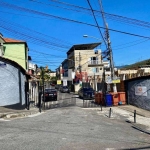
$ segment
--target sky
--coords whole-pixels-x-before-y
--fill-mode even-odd
[[[28,45],[29,49],[29,54],[32,58],[32,62],[37,64],[39,66],[48,66],[51,70],[55,71],[56,68],[58,68],[62,61],[68,57],[66,53],[73,45],[80,44],[102,42],[102,45],[97,48],[104,52],[106,49],[105,43],[100,33],[101,32],[104,37],[105,29],[104,23],[100,11],[100,7],[99,0],[30,0],[1,0],[0,3],[0,31],[4,37],[16,39],[26,41]],[[150,58],[150,37],[150,11],[149,7],[150,5],[150,1],[136,0],[102,0],[104,15],[109,28],[109,32],[111,43],[112,50],[113,54],[113,58],[115,66],[127,65]],[[94,11],[95,16],[99,26],[101,27],[100,32],[96,26],[96,23],[92,14],[91,7]],[[85,34],[90,36],[87,39],[82,36]]]

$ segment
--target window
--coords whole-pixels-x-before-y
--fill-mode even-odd
[[[105,68],[106,71],[111,71],[110,68]]]
[[[98,64],[98,58],[96,57],[91,57],[91,64]]]
[[[98,54],[98,50],[97,51],[96,49],[95,54]]]
[[[99,71],[99,68],[96,68],[96,73],[100,72]]]

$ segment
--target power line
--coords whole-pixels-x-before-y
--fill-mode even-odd
[[[149,40],[144,40],[145,41],[139,42],[137,44],[134,44],[130,46],[122,47],[121,48],[118,48],[116,49],[116,47],[119,47],[118,45],[117,46],[113,46],[113,48],[115,48],[114,50],[123,49],[127,47],[130,47],[142,43]],[[45,54],[45,55],[56,56],[56,57],[61,57],[56,55],[52,55],[53,54],[43,53],[43,54]],[[126,44],[121,44],[121,46],[126,45]],[[21,15],[21,14],[17,14],[17,15]],[[130,43],[134,43],[134,42],[130,42]],[[42,54],[42,52],[38,52]],[[33,16],[30,16],[30,17],[33,17]],[[44,19],[47,19],[47,18],[44,18]],[[140,40],[135,41],[136,42]],[[30,49],[31,50],[31,48]],[[0,11],[1,12],[1,11]],[[39,18],[39,17],[38,18]],[[140,41],[141,41],[141,40]],[[32,49],[33,50],[33,49]],[[31,52],[31,51],[30,51]]]
[[[92,7],[89,0],[87,0],[88,3],[91,9],[94,19],[96,23],[97,27],[99,26],[96,18]],[[107,44],[100,29],[99,27],[98,29],[103,40],[107,48]]]
[[[143,42],[142,43],[149,40],[144,40],[145,41],[139,42],[137,44],[134,44],[133,46]],[[22,15],[22,16],[34,17],[34,16]],[[22,14],[10,13],[11,14],[21,15]],[[45,52],[44,54],[46,54],[46,55],[51,55],[51,56],[54,56],[52,54],[46,54]],[[115,48],[118,47],[118,45],[117,46],[113,46],[113,48]],[[126,47],[122,47],[121,49],[127,48]],[[121,47],[122,45],[126,45],[126,44],[121,44]],[[36,18],[41,18],[41,17],[36,17]],[[47,18],[43,18],[43,19],[47,19]],[[136,42],[139,41],[139,40],[135,41]],[[134,42],[130,42],[130,43],[134,43]],[[4,12],[4,13],[7,13],[7,12]],[[130,47],[130,46],[127,46],[127,47]],[[60,56],[57,56],[57,57],[60,57]],[[0,12],[2,12],[1,10]],[[116,49],[114,49],[115,51]],[[31,51],[31,48],[30,48]],[[41,53],[41,52],[38,52]],[[141,41],[141,40],[140,40]],[[119,49],[119,48],[118,48]]]
[[[60,16],[56,16],[54,15],[48,14],[41,12],[33,10],[32,10],[25,8],[19,7],[14,5],[10,5],[9,3],[10,8],[15,9],[22,11],[24,11],[37,14],[40,15],[50,17],[61,20],[72,22],[86,25],[94,27],[97,27],[103,29],[107,29],[104,27],[98,26],[91,24],[80,21],[70,19],[61,17]],[[145,36],[137,34],[126,32],[122,31],[109,28],[108,30],[115,32],[116,32],[129,35],[138,37],[143,38],[145,38],[150,39],[150,37]],[[4,4],[0,2],[1,6],[2,5]]]
[[[31,43],[35,43],[35,44],[49,48],[52,48],[53,50],[62,51],[60,52],[65,52],[65,50],[61,50],[57,48],[53,48],[56,47],[66,48],[60,45],[57,45],[46,40],[47,39],[42,39],[41,37],[41,39],[37,37],[30,35],[30,32],[29,34],[24,32],[25,33],[18,31],[20,30],[18,30],[14,28],[12,28],[8,26],[9,24],[4,25],[6,24],[1,25],[2,23],[1,21],[0,23],[0,27],[10,33],[16,37],[18,37],[26,41],[27,40],[31,42]],[[67,49],[70,47],[66,47]]]
[[[120,19],[125,22],[127,23],[128,21],[128,23],[137,25],[150,28],[150,23],[145,21],[143,21],[136,19],[131,18],[119,15],[107,13],[106,12],[102,12],[106,15],[104,16],[111,18],[109,17],[113,17],[113,19]],[[75,5],[61,1],[57,0],[50,0],[50,1],[61,4],[71,7],[77,8],[81,10],[83,12],[85,12],[91,14],[90,11],[90,9],[83,7]],[[101,16],[99,15],[100,11],[96,10],[93,10],[97,16]],[[78,10],[71,9],[69,10],[76,11]],[[64,7],[63,9],[65,9]],[[79,10],[78,12],[80,12]]]

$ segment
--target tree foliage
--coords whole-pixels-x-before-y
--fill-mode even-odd
[[[140,66],[146,65],[150,65],[150,59],[149,59],[142,61],[134,63],[134,64],[123,66],[122,69],[129,69],[138,68]]]

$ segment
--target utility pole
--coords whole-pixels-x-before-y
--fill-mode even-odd
[[[81,55],[79,51],[79,72],[81,81],[80,82],[82,85],[82,72],[81,59]]]
[[[82,72],[81,65],[81,55],[79,51],[79,71],[81,79],[82,82],[82,75],[81,72],[82,74],[81,70]]]
[[[43,96],[44,108],[45,111],[45,102],[44,89],[44,68],[42,68],[42,78],[43,90],[42,88]]]
[[[101,8],[101,12],[104,24],[105,28],[106,28],[105,33],[105,37],[107,45],[107,47],[109,54],[108,52],[108,57],[110,61],[111,75],[111,80],[113,80],[115,78],[114,69],[113,55],[111,45],[109,33],[108,24],[107,24],[105,19],[104,14],[102,3],[102,0],[99,0],[100,8]],[[113,91],[116,92],[117,92],[116,84],[114,84],[113,87]]]
[[[111,78],[114,79],[114,66],[113,57],[111,45],[109,34],[108,26],[106,23],[106,37],[108,45],[109,57],[108,57],[110,61],[111,73]]]

